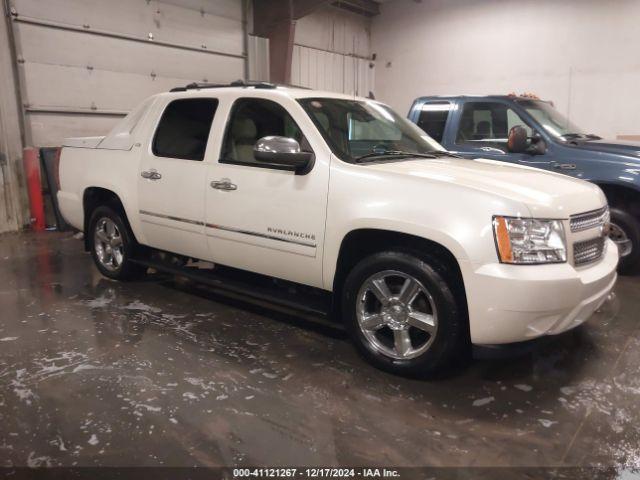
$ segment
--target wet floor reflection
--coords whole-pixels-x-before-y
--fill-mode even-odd
[[[617,300],[595,315],[585,326],[518,356],[476,360],[447,379],[435,381],[407,380],[379,372],[359,358],[342,331],[240,302],[221,298],[204,289],[156,275],[138,283],[119,283],[100,278],[79,241],[66,234],[0,236],[0,405],[0,461],[7,465],[349,465],[637,465],[640,460],[638,397],[640,393],[638,299],[639,279],[623,279],[617,288]]]

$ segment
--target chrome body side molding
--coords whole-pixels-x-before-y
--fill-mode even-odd
[[[139,210],[139,214],[159,218],[206,227],[207,228],[231,232],[278,241],[307,247],[316,248],[318,244],[294,239],[284,238],[259,232],[245,230],[232,227],[217,225],[195,220],[172,216],[143,210]]]

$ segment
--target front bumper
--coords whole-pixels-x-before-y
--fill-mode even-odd
[[[466,275],[465,282],[469,311],[471,341],[475,344],[501,344],[525,341],[545,335],[554,335],[576,327],[588,319],[604,302],[613,288],[617,279],[618,249],[611,240],[607,240],[608,244],[605,255],[597,263],[578,268],[565,264],[537,265],[516,265],[494,264],[484,265]]]

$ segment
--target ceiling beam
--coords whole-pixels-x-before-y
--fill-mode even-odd
[[[369,17],[372,17],[380,14],[380,4],[373,0],[332,0],[331,4],[337,7],[351,12]]]
[[[293,18],[296,20],[306,16],[312,13],[319,8],[326,5],[330,4],[331,0],[294,0],[293,5]]]
[[[254,2],[253,13],[254,21],[253,34],[259,36],[267,37],[272,30],[283,23],[289,22],[293,20],[293,8],[294,0],[260,0]]]
[[[254,22],[253,35],[269,38],[269,51],[270,81],[286,84],[290,83],[294,36],[295,32],[295,22],[293,15],[294,0],[260,0],[254,2]]]
[[[269,38],[271,80],[280,83],[290,83],[294,39],[296,20],[308,15],[324,5],[332,5],[345,10],[370,17],[379,14],[379,4],[372,0],[256,0],[253,7],[253,35]]]
[[[266,36],[265,32],[272,30],[276,24],[280,24],[284,21],[294,21],[304,17],[312,13],[323,6],[329,5],[358,14],[370,17],[380,14],[380,6],[376,1],[372,0],[258,0],[254,2],[254,34],[261,36]]]

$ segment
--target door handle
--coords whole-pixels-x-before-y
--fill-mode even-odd
[[[237,185],[232,183],[229,179],[221,179],[223,180],[216,181],[212,181],[210,184],[211,187],[215,189],[226,191],[234,191],[238,189]]]
[[[143,171],[141,173],[141,177],[151,180],[158,180],[162,178],[162,175],[154,169],[149,169],[151,170]]]

